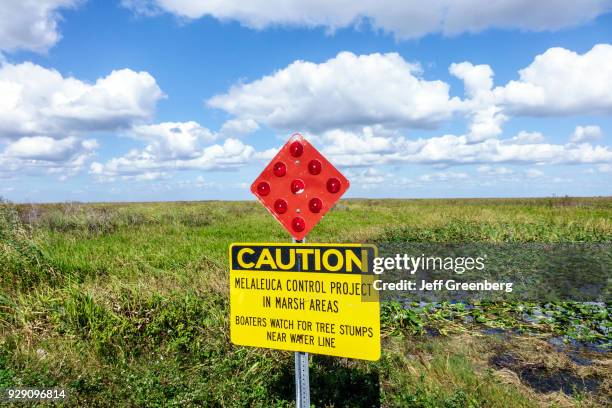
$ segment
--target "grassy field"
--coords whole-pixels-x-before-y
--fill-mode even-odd
[[[162,203],[18,205],[0,204],[0,386],[65,387],[71,394],[66,406],[153,406],[284,407],[293,405],[293,353],[236,347],[229,342],[227,245],[239,241],[288,241],[287,235],[257,202],[188,202]],[[468,309],[461,304],[440,304],[408,309],[392,303],[383,306],[383,356],[377,363],[313,356],[311,362],[312,403],[319,407],[402,406],[440,407],[605,406],[612,403],[612,360],[610,356],[610,305],[527,305],[549,310],[548,318],[536,325],[515,318],[525,305],[497,304]],[[612,242],[612,198],[556,199],[426,200],[342,200],[310,234],[309,242],[374,242],[397,239],[418,242]],[[580,321],[582,337],[571,331],[571,322]],[[597,339],[597,349],[579,342]]]

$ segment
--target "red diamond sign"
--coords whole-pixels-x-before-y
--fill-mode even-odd
[[[268,210],[296,240],[302,240],[323,217],[328,210],[336,203],[349,187],[349,181],[315,148],[301,134],[294,134],[282,148],[252,184],[251,190]]]

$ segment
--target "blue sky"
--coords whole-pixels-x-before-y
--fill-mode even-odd
[[[612,195],[612,160],[612,2],[596,0],[580,3],[546,0],[535,6],[526,1],[470,1],[460,5],[445,0],[427,1],[427,6],[395,0],[311,3],[309,8],[299,2],[255,1],[247,6],[230,0],[221,5],[193,0],[121,1],[42,0],[34,3],[8,0],[0,6],[0,195],[14,201],[106,201],[251,199],[248,187],[283,142],[294,130],[304,133],[352,182],[348,197],[499,197],[569,195]]]

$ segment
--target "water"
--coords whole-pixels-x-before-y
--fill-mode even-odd
[[[510,353],[501,353],[490,358],[489,363],[496,368],[503,368],[508,369],[516,373],[522,381],[536,391],[542,393],[546,393],[562,391],[566,394],[571,395],[586,392],[596,393],[601,385],[602,379],[596,376],[579,377],[571,371],[566,369],[552,369],[548,368],[543,365],[525,364],[520,361],[517,357]]]

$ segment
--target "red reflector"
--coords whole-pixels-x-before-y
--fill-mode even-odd
[[[262,181],[257,186],[257,192],[262,196],[267,196],[270,192],[270,186],[268,182]]]
[[[293,134],[264,169],[251,185],[251,191],[268,210],[296,240],[302,240],[335,204],[349,187],[350,183],[321,153],[300,134]]]
[[[292,222],[292,227],[296,232],[300,232],[304,230],[305,228],[305,222],[303,218],[299,217],[295,217]]]
[[[282,199],[277,199],[274,204],[274,208],[277,213],[279,214],[283,214],[287,211],[288,207],[288,205],[286,201]]]
[[[295,141],[289,146],[290,153],[293,157],[297,157],[296,158],[301,156],[303,152],[303,146],[299,141]]]
[[[316,198],[312,198],[309,202],[309,207],[310,211],[314,213],[318,213],[321,211],[323,203],[322,202],[320,199],[315,197]]]
[[[304,182],[300,179],[296,179],[292,181],[291,186],[291,190],[293,194],[300,194],[304,191],[305,187],[305,186]]]
[[[313,175],[317,175],[320,174],[322,166],[320,161],[315,159],[313,159],[308,163],[308,167],[309,173]]]
[[[287,169],[285,163],[284,163],[280,161],[274,164],[273,170],[274,174],[278,177],[283,177],[286,173]]]
[[[327,184],[327,190],[331,193],[337,193],[341,188],[341,183],[337,178],[333,177],[328,179]]]

